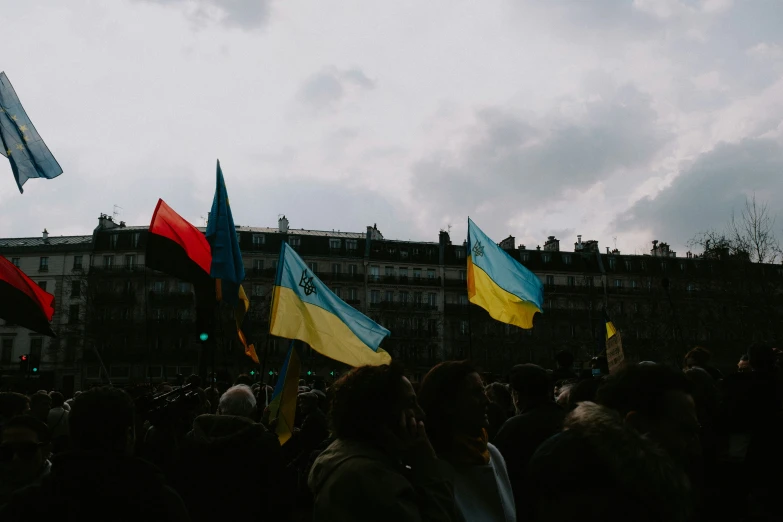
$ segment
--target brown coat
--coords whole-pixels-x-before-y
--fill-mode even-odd
[[[391,456],[372,446],[363,442],[338,439],[325,450],[314,463],[308,482],[315,499],[314,520],[321,522],[364,522],[370,520],[377,522],[421,521],[444,522],[455,520],[455,507],[453,491],[453,470],[444,462],[436,459],[407,468]]]

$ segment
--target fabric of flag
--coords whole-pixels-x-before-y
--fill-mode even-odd
[[[290,439],[293,432],[298,396],[298,385],[301,368],[300,359],[294,345],[294,341],[291,341],[288,353],[280,372],[269,406],[269,417],[271,421],[277,419],[276,432],[278,439],[282,445]]]
[[[145,266],[160,271],[193,284],[199,307],[211,307],[215,305],[215,296],[214,283],[209,274],[212,256],[210,246],[203,233],[178,214],[160,198],[150,223],[145,252]]]
[[[23,194],[23,186],[29,178],[42,178],[51,179],[58,176],[63,172],[60,166],[44,142],[27,115],[13,87],[4,72],[0,72],[0,154],[8,158],[19,190]]]
[[[239,299],[239,287],[245,276],[241,253],[221,167],[218,160],[216,175],[216,189],[206,231],[206,237],[211,247],[212,259],[210,274],[216,281],[216,289],[217,299],[236,306]]]
[[[484,308],[491,317],[501,322],[518,326],[525,329],[533,328],[533,315],[542,312],[543,294],[543,285],[538,277],[510,256],[469,219],[468,222],[467,271],[468,294],[470,302]]]
[[[11,324],[19,325],[41,334],[56,337],[50,325],[54,312],[54,295],[45,291],[5,257],[0,256],[0,318]]]
[[[234,308],[234,313],[238,337],[244,348],[245,354],[253,360],[257,364],[259,364],[259,360],[254,345],[248,343],[242,329],[244,318],[250,306],[250,302],[242,285],[240,285],[239,290],[238,301]]]
[[[387,352],[379,348],[381,342],[390,332],[337,297],[307,266],[295,251],[287,243],[283,243],[279,260],[273,296],[270,333],[280,337],[301,340],[326,357],[354,366],[388,364],[392,359]]]
[[[605,310],[604,312],[606,332],[606,340],[608,340],[614,336],[617,332],[616,328],[606,312]]]

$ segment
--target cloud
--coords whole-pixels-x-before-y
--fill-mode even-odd
[[[309,108],[319,111],[329,109],[336,109],[339,105],[358,92],[374,89],[376,85],[374,81],[367,77],[362,70],[357,68],[342,70],[332,66],[324,69],[308,78],[298,92],[298,99]]]
[[[205,22],[217,22],[225,26],[239,28],[245,30],[252,30],[263,26],[269,21],[271,0],[136,0],[144,2],[181,7],[194,22],[201,24]]]
[[[685,168],[669,187],[662,191],[654,198],[645,198],[637,202],[629,209],[618,216],[615,223],[620,231],[644,231],[651,237],[669,242],[682,248],[688,240],[701,231],[714,228],[721,229],[730,218],[732,209],[739,211],[745,201],[745,197],[755,193],[760,200],[775,204],[783,198],[783,143],[779,137],[764,138],[749,138],[736,143],[721,143],[711,150],[702,154],[689,166]]]
[[[491,220],[510,219],[521,211],[549,207],[548,212],[553,212],[552,203],[563,200],[566,192],[584,190],[596,183],[619,173],[630,173],[647,165],[671,137],[651,106],[649,97],[628,84],[599,99],[582,101],[567,100],[562,103],[562,112],[537,117],[495,107],[478,110],[474,124],[464,131],[464,140],[423,158],[413,165],[413,194],[430,214],[441,216],[454,209],[461,209],[463,213],[484,214]]]

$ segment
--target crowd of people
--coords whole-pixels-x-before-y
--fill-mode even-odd
[[[608,374],[605,362],[597,358],[593,371],[574,372],[572,355],[561,351],[554,371],[531,364],[516,365],[498,382],[485,383],[479,369],[469,361],[445,361],[432,368],[419,382],[411,382],[398,364],[354,368],[327,387],[325,381],[301,382],[293,437],[281,445],[268,407],[273,389],[242,374],[232,386],[222,383],[204,387],[196,375],[181,387],[92,388],[66,400],[61,392],[0,393],[0,521],[51,519],[205,521],[220,517],[229,520],[314,521],[423,521],[552,522],[577,520],[726,521],[783,520],[783,382],[778,351],[767,344],[754,344],[740,360],[735,371],[723,373],[710,365],[710,352],[698,347],[686,355],[682,369],[647,361]]]

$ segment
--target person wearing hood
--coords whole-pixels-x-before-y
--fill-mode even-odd
[[[307,482],[314,496],[314,520],[321,522],[363,522],[369,520],[377,522],[443,522],[456,520],[453,487],[453,472],[447,464],[437,458],[425,430],[424,415],[410,381],[403,374],[402,367],[394,362],[390,365],[356,367],[335,382],[330,414],[331,428],[336,440],[315,460]]]
[[[195,418],[192,431],[188,433],[183,444],[179,466],[177,490],[182,494],[193,521],[213,521],[216,513],[229,520],[286,520],[286,497],[294,487],[285,481],[282,451],[276,435],[255,421],[257,414],[257,399],[249,386],[241,384],[230,388],[220,397],[216,415],[204,414]],[[193,479],[200,476],[212,477],[209,481]]]
[[[50,432],[46,425],[34,417],[27,415],[12,417],[3,427],[0,437],[0,506],[6,503],[14,491],[31,485],[40,484],[41,480],[49,474],[51,467],[49,459],[51,452]]]
[[[426,413],[431,441],[438,457],[448,462],[454,469],[454,494],[457,510],[456,520],[468,522],[475,520],[486,522],[516,522],[516,514],[514,497],[504,458],[496,447],[488,442],[488,409],[489,401],[484,390],[483,382],[475,367],[468,361],[445,361],[434,366],[422,380],[419,395],[422,407]]]
[[[120,388],[100,387],[83,393],[74,401],[69,418],[69,425],[72,451],[54,456],[50,474],[42,479],[41,484],[27,487],[14,493],[9,502],[0,512],[0,519],[4,522],[36,520],[47,520],[62,514],[73,520],[109,520],[120,521],[161,520],[176,522],[189,520],[184,504],[174,490],[167,486],[157,468],[142,460],[132,456],[136,442],[135,431],[134,405],[130,396]]]

